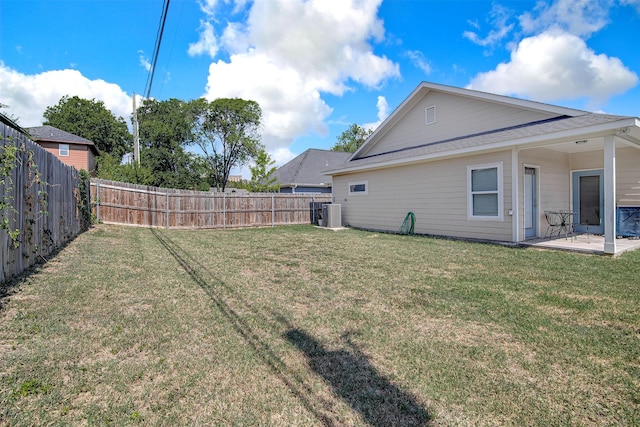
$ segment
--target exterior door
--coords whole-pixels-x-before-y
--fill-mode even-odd
[[[537,236],[537,219],[538,213],[537,204],[537,193],[536,170],[533,168],[525,168],[524,183],[524,216],[525,238],[532,238]]]
[[[604,202],[603,179],[603,170],[594,170],[592,171],[582,171],[573,173],[573,192],[574,230],[577,232],[599,234],[604,234],[603,216]]]

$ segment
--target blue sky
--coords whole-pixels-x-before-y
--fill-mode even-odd
[[[263,109],[263,143],[280,165],[310,147],[330,149],[339,134],[352,123],[374,127],[397,107],[421,81],[471,88],[582,109],[640,117],[640,57],[636,46],[640,36],[640,0],[548,0],[544,1],[423,0],[171,0],[151,95],[156,99],[241,97],[258,101]],[[0,0],[0,103],[8,105],[4,112],[18,117],[21,126],[41,125],[44,109],[68,94],[102,100],[115,115],[129,119],[133,94],[144,92],[162,8],[162,0]]]

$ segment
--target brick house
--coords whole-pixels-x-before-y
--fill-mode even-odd
[[[31,127],[26,129],[31,136],[32,140],[59,158],[62,162],[79,170],[83,169],[87,171],[92,175],[95,175],[96,165],[96,158],[99,154],[94,142],[46,124],[45,126]]]

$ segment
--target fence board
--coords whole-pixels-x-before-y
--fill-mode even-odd
[[[80,175],[77,170],[64,164],[52,154],[32,141],[25,135],[14,128],[2,122],[0,126],[1,139],[0,144],[0,154],[4,153],[12,147],[17,147],[16,158],[7,164],[10,170],[7,176],[0,170],[0,195],[0,200],[6,203],[4,209],[0,209],[0,221],[5,220],[10,230],[20,230],[15,245],[7,230],[0,228],[0,283],[20,273],[57,250],[82,231],[84,225],[78,212]]]
[[[94,212],[98,220],[104,223],[136,226],[184,229],[203,228],[232,228],[255,227],[310,223],[310,202],[330,202],[333,197],[329,194],[300,194],[254,193],[245,194],[206,192],[159,188],[95,179],[91,182],[91,192],[93,196]]]

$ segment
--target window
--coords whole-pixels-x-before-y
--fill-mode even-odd
[[[428,125],[436,123],[436,108],[435,106],[431,106],[426,108],[425,109],[425,124]]]
[[[368,181],[361,181],[357,182],[350,182],[348,185],[348,190],[349,195],[364,195],[368,194]]]
[[[69,145],[67,144],[59,144],[59,156],[69,156]]]
[[[489,164],[468,166],[467,170],[468,180],[468,215],[469,219],[489,220],[503,220],[502,181],[502,163]]]

